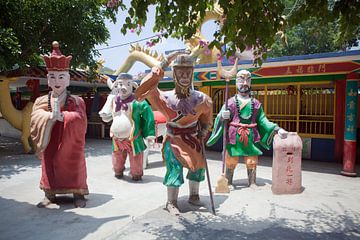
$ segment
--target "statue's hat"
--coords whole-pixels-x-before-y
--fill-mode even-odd
[[[52,52],[50,56],[43,56],[44,60],[45,60],[46,66],[48,71],[65,71],[69,70],[70,62],[72,58],[72,56],[66,56],[62,54],[59,47],[59,43],[56,41],[55,40],[52,44]]]

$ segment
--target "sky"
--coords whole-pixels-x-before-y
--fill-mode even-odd
[[[120,32],[121,27],[127,15],[127,11],[118,13],[117,20],[116,24],[111,23],[110,21],[106,21],[106,25],[110,33],[111,37],[107,42],[107,44],[101,45],[96,46],[96,49],[99,49],[118,45],[139,40],[145,38],[158,34],[152,31],[154,24],[155,20],[155,7],[151,6],[148,13],[148,19],[146,25],[142,29],[141,35],[138,35],[129,31],[125,36]],[[99,51],[101,55],[99,59],[101,58],[105,60],[104,66],[108,67],[114,70],[118,69],[124,62],[129,54],[130,45],[126,45],[124,46],[108,49],[101,50]],[[153,47],[151,47],[151,50],[156,50],[159,54],[164,53],[168,50],[181,49],[185,48],[185,43],[177,39],[170,38],[166,39],[163,38],[162,42],[157,44]],[[212,39],[212,35],[215,30],[216,26],[214,22],[209,21],[208,23],[204,24],[203,29],[207,29],[203,33],[208,39]],[[128,73],[135,75],[148,69],[147,66],[137,61]],[[146,40],[139,42],[140,46],[146,45]]]

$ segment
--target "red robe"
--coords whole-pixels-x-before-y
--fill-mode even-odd
[[[73,193],[84,195],[89,193],[86,181],[87,176],[84,150],[85,144],[85,137],[87,125],[86,109],[85,104],[82,98],[75,96],[69,96],[67,110],[62,105],[61,110],[64,115],[64,122],[58,121],[54,122],[50,120],[50,113],[48,109],[48,96],[46,95],[38,98],[35,102],[31,116],[31,134],[33,141],[36,145],[38,155],[41,159],[42,173],[40,184],[40,188],[47,192],[56,194]]]

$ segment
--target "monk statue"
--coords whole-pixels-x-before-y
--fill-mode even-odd
[[[84,151],[85,143],[85,137],[87,126],[86,108],[83,99],[75,95],[72,95],[66,90],[70,83],[69,67],[72,56],[64,56],[60,51],[58,42],[53,42],[52,46],[53,50],[50,56],[44,56],[47,69],[48,86],[52,89],[49,93],[36,99],[31,116],[31,137],[36,146],[36,151],[41,161],[42,173],[40,183],[40,187],[45,193],[45,198],[36,206],[43,207],[56,202],[56,194],[73,194],[75,207],[86,207],[86,202],[84,195],[88,194],[86,163]]]

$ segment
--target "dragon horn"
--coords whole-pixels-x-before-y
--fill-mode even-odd
[[[224,79],[228,80],[235,76],[237,73],[238,58],[236,58],[235,61],[234,66],[228,71],[227,71],[223,69],[221,64],[221,60],[218,60],[217,62],[218,68],[218,72],[219,72],[221,77],[226,78]]]

